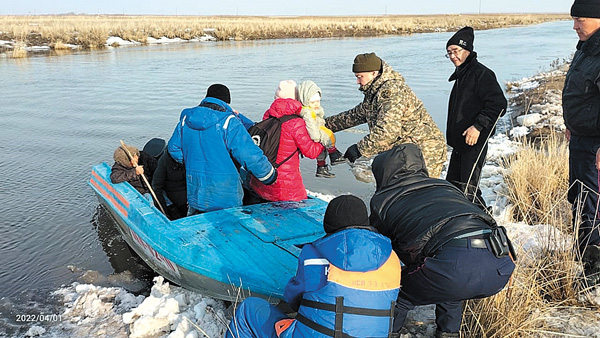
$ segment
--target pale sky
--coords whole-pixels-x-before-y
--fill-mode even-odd
[[[8,0],[0,0],[0,15],[30,15],[72,13],[101,14],[142,14],[165,15],[283,15],[287,16],[322,15],[369,15],[402,14],[436,14],[485,13],[568,13],[574,0],[426,0],[422,1],[406,0],[342,0],[328,1],[320,0],[288,1],[256,0],[252,1],[226,0],[201,1],[197,0]]]

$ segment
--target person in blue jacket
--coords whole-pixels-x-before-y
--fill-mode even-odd
[[[238,169],[242,167],[264,184],[271,184],[276,181],[277,172],[259,147],[254,144],[244,124],[248,119],[243,118],[228,105],[231,101],[229,89],[221,84],[213,84],[208,88],[206,96],[199,106],[182,110],[178,123],[168,144],[168,152],[178,163],[184,163],[186,172],[187,195],[189,207],[188,215],[227,208],[242,205],[243,191],[241,178]]]
[[[377,232],[369,223],[366,206],[362,200],[352,195],[345,195],[334,198],[329,204],[325,213],[323,224],[326,235],[312,243],[304,245],[299,257],[297,273],[288,283],[284,291],[284,299],[297,314],[295,318],[288,317],[282,310],[260,298],[248,298],[239,305],[226,333],[226,338],[267,337],[280,338],[303,337],[388,337],[391,333],[394,304],[400,285],[400,261],[392,249],[390,240]]]

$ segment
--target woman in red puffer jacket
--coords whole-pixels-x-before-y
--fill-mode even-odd
[[[268,186],[261,183],[255,177],[251,178],[250,187],[264,199],[271,201],[297,201],[308,198],[303,182],[299,166],[300,162],[299,153],[314,160],[324,149],[323,145],[313,141],[307,131],[305,121],[301,118],[294,118],[282,123],[281,127],[280,142],[276,162],[280,163],[295,152],[295,154],[277,168],[278,173],[277,182]],[[275,100],[263,116],[263,120],[272,117],[280,118],[286,115],[299,115],[303,105],[296,98],[296,84],[293,80],[281,81],[275,95]]]

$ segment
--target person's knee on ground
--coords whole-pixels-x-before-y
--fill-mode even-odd
[[[277,338],[275,327],[275,323],[288,317],[275,307],[263,299],[254,297],[249,297],[240,304],[238,306],[233,317],[230,322],[225,337],[228,338],[253,338],[262,337]]]

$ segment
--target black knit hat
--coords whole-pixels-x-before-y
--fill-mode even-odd
[[[446,48],[451,45],[456,45],[461,47],[471,52],[473,51],[474,32],[472,27],[466,26],[461,29],[454,34],[448,41],[446,45]]]
[[[330,234],[349,226],[368,226],[369,222],[367,210],[366,206],[360,198],[352,195],[343,195],[335,198],[330,201],[326,209],[323,224],[325,232]]]
[[[206,97],[210,97],[219,99],[223,101],[228,104],[232,103],[231,102],[230,92],[228,88],[224,85],[220,84],[213,84],[208,88],[207,92]]]
[[[571,8],[570,14],[572,17],[595,18],[600,18],[600,0],[575,0]]]
[[[357,73],[375,71],[380,71],[382,66],[382,62],[380,58],[374,53],[367,53],[363,54],[360,54],[355,57],[352,69],[353,73]]]

